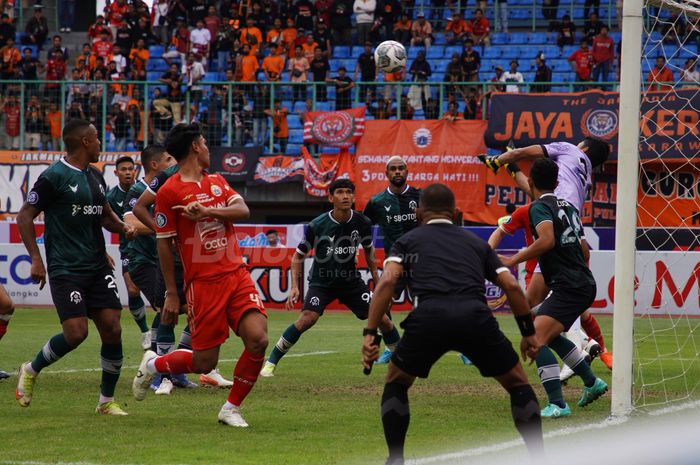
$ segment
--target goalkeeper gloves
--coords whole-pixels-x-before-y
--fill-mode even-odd
[[[514,179],[516,179],[516,174],[521,171],[517,164],[513,162],[511,163],[507,163],[506,162],[505,167],[509,175]]]
[[[485,164],[487,168],[491,169],[495,173],[497,173],[499,168],[504,165],[498,160],[498,156],[479,155],[478,157],[481,162]]]

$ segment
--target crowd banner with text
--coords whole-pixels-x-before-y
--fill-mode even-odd
[[[261,151],[261,147],[247,147],[238,146],[234,147],[212,147],[210,150],[210,172],[219,174],[230,183],[238,183],[250,181],[253,177]]]
[[[413,121],[407,120],[376,120],[367,122],[365,134],[356,147],[355,161],[356,203],[358,209],[362,210],[371,197],[387,188],[386,163],[394,155],[402,156],[408,164],[408,183],[416,187],[425,187],[434,183],[446,183],[455,193],[457,204],[466,219],[484,209],[486,169],[476,156],[486,152],[484,137],[487,122],[483,121],[458,121],[436,120]]]
[[[280,183],[301,182],[304,176],[304,158],[297,156],[276,155],[276,156],[259,157],[252,184],[260,185]]]
[[[365,119],[366,107],[360,107],[341,111],[323,112],[306,112],[304,116],[304,122],[303,137],[304,143],[324,145],[324,146],[347,147],[355,145],[365,132]]]
[[[517,147],[559,141],[577,143],[587,136],[594,136],[608,141],[612,147],[612,159],[616,159],[619,116],[619,93],[591,90],[586,92],[572,93],[523,94],[495,93],[491,98],[486,142],[489,147],[501,149],[512,139]],[[676,89],[672,92],[648,92],[642,97],[640,128],[643,141],[639,144],[640,156],[647,159],[661,157],[665,160],[676,159],[687,160],[700,157],[700,95],[697,88]]]
[[[304,161],[304,186],[307,194],[316,197],[326,197],[328,194],[328,188],[335,179],[345,178],[352,179],[353,175],[352,156],[347,149],[342,148],[338,155],[329,155],[322,157],[320,167],[304,146],[301,150]]]

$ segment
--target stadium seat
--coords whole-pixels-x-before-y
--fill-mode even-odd
[[[426,57],[429,59],[435,59],[442,58],[444,53],[444,47],[441,45],[433,45],[428,49]]]
[[[302,129],[303,127],[300,117],[298,114],[289,114],[287,117],[288,125],[290,130],[297,129]],[[291,105],[286,108],[288,108],[292,109],[293,107]]]
[[[443,53],[444,58],[451,59],[451,57],[454,53],[461,54],[463,50],[463,46],[457,46],[453,45],[451,46],[446,46],[444,50],[444,55]]]
[[[529,44],[538,45],[543,45],[547,43],[547,34],[543,32],[534,32],[530,34],[529,39]]]
[[[512,32],[510,35],[510,42],[509,40],[510,45],[528,44],[528,35],[527,33],[517,32]]]
[[[350,47],[346,46],[336,46],[334,47],[333,48],[333,56],[336,58],[350,58]]]
[[[165,50],[164,46],[160,45],[152,45],[150,46],[149,47],[149,54],[151,59],[154,58],[161,58]]]
[[[359,57],[363,52],[364,54],[364,47],[362,46],[357,46],[357,45],[352,47],[352,56],[355,57]]]
[[[506,33],[492,33],[491,36],[491,41],[492,45],[507,45],[509,42],[508,34]]]
[[[218,81],[218,74],[217,72],[209,71],[211,72],[206,72],[205,76],[202,81],[205,82],[214,82]]]

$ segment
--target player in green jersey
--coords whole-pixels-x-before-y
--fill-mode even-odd
[[[37,354],[33,360],[22,364],[19,370],[16,397],[21,406],[28,407],[32,399],[35,381],[39,372],[73,350],[86,339],[88,332],[88,316],[98,329],[102,343],[101,352],[102,379],[97,413],[108,415],[128,415],[113,399],[123,360],[120,319],[121,306],[113,269],[108,260],[102,229],[132,237],[135,230],[120,220],[110,207],[106,199],[106,185],[102,174],[90,164],[99,161],[100,142],[96,128],[88,121],[74,118],[65,125],[62,136],[67,151],[66,155],[42,173],[27,196],[17,218],[20,234],[31,259],[31,278],[43,288],[47,273],[37,242],[33,221],[43,210],[45,219],[45,247],[51,293],[62,327],[62,332],[52,337]]]
[[[368,266],[376,284],[378,277],[372,241],[371,221],[365,216],[351,209],[355,196],[355,185],[347,179],[338,179],[329,186],[329,200],[333,205],[333,210],[319,216],[309,223],[305,236],[292,259],[292,282],[286,308],[291,309],[300,297],[299,281],[305,256],[314,250],[314,262],[309,281],[309,287],[304,300],[301,313],[296,322],[288,327],[278,341],[261,372],[262,377],[272,377],[276,367],[280,360],[298,340],[302,333],[314,326],[324,311],[327,305],[336,299],[346,306],[361,320],[367,319],[371,297],[371,292],[356,266],[356,256],[360,245],[363,248]],[[384,314],[380,326],[387,345],[393,350],[400,337],[397,330],[388,316]]]
[[[567,201],[556,197],[554,191],[557,185],[559,167],[554,161],[547,159],[538,159],[533,164],[528,182],[535,201],[531,204],[529,212],[531,227],[535,241],[525,249],[503,260],[504,266],[510,267],[537,257],[544,280],[551,292],[539,307],[535,320],[535,325],[538,342],[543,346],[536,358],[538,372],[550,402],[541,412],[543,418],[556,418],[570,416],[571,410],[563,398],[560,379],[560,370],[552,350],[583,380],[585,387],[577,405],[583,407],[597,399],[608,390],[607,384],[593,373],[578,346],[562,335],[593,302],[596,294],[596,285],[592,274],[586,265],[581,244],[582,225],[576,208]]]
[[[146,320],[146,311],[145,304],[141,296],[141,290],[132,280],[128,270],[129,260],[126,251],[128,243],[124,235],[120,233],[119,242],[119,247],[122,275],[127,290],[129,309],[141,332],[140,342],[143,349],[147,350],[151,347],[150,332]],[[111,208],[119,218],[123,220],[126,207],[126,200],[127,192],[134,183],[135,167],[134,160],[129,156],[122,156],[116,160],[114,173],[118,179],[118,184],[108,191],[107,198]]]

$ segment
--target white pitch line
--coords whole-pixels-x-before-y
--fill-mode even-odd
[[[54,462],[32,461],[22,461],[4,460],[0,462],[1,465],[106,465],[106,464],[87,462],[80,461],[78,462],[66,462],[62,461]],[[111,465],[146,465],[144,464],[108,464]],[[188,465],[186,464],[167,464],[170,465]]]
[[[97,372],[102,371],[102,368],[86,368],[82,369],[51,370],[43,371],[41,373],[52,374],[64,374],[86,372]],[[294,353],[286,355],[285,354],[285,358],[301,357],[325,355],[339,353],[336,351],[315,351],[317,352],[298,353]],[[237,357],[232,359],[220,359],[219,362],[233,362],[238,361]],[[138,368],[138,365],[131,365],[127,366],[122,366],[122,369],[133,369]],[[1,465],[4,462],[0,462]]]

